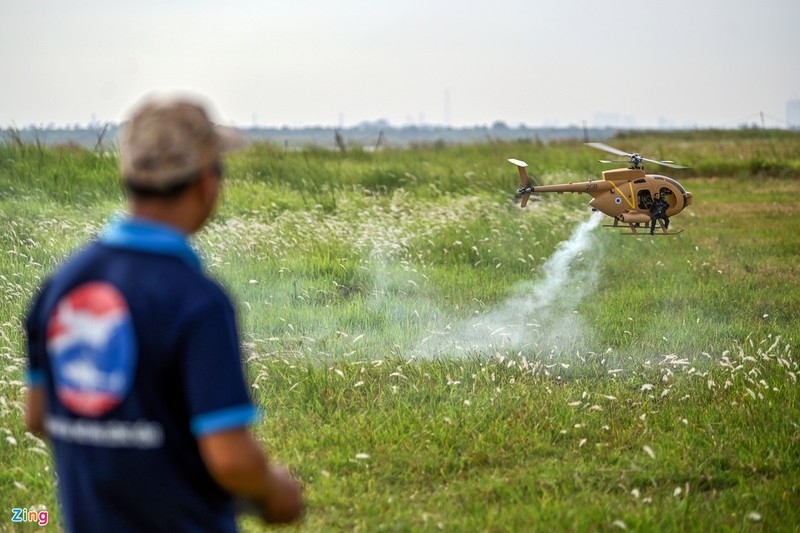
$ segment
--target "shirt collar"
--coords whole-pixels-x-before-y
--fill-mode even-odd
[[[196,252],[191,246],[186,235],[171,226],[144,219],[131,217],[122,217],[112,220],[99,238],[100,242],[111,247],[173,256],[177,257],[198,270],[202,270],[202,263]]]

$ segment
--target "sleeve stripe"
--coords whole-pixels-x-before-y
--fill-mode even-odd
[[[45,371],[38,369],[33,369],[28,371],[27,375],[27,379],[29,386],[33,387],[37,387],[45,385]]]
[[[248,425],[258,419],[258,414],[257,409],[252,405],[246,404],[228,408],[222,409],[198,415],[192,418],[190,426],[192,432],[195,436],[199,436],[229,429]]]

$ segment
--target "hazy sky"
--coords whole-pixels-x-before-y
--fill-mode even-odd
[[[287,0],[283,1],[193,0],[119,2],[111,0],[0,0],[0,127],[121,121],[145,93],[181,90],[201,94],[213,100],[219,122],[244,126],[352,125],[365,120],[385,119],[394,125],[429,123],[457,126],[490,125],[499,119],[510,125],[601,124],[633,119],[638,127],[664,124],[732,127],[765,114],[768,125],[784,126],[786,101],[800,97],[800,0],[473,0]]]

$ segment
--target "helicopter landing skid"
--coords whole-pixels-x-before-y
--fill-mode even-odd
[[[683,229],[675,231],[669,232],[658,231],[651,234],[647,231],[643,232],[621,232],[620,235],[626,235],[647,236],[658,236],[656,235],[665,236],[670,236],[677,235],[683,232]]]
[[[683,229],[670,232],[664,225],[663,221],[659,220],[659,231],[650,234],[648,224],[636,223],[626,223],[631,231],[629,232],[622,232],[621,235],[642,235],[646,236],[663,235],[677,235],[683,232]],[[624,229],[625,225],[619,224],[619,220],[615,219],[613,224],[604,224],[603,227],[617,228]]]

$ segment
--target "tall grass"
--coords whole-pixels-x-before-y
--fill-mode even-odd
[[[574,143],[519,143],[339,153],[311,149],[292,152],[257,144],[228,161],[225,194],[217,216],[195,240],[211,272],[237,300],[249,382],[266,419],[255,429],[275,458],[292,465],[305,485],[309,512],[302,528],[311,531],[359,530],[713,530],[795,531],[799,522],[800,414],[795,346],[800,332],[798,177],[799,145],[796,134],[777,135],[766,144],[738,132],[700,137],[650,134],[613,140],[618,148],[692,165],[692,170],[670,173],[694,193],[695,204],[672,220],[685,233],[671,238],[622,237],[613,230],[594,229],[591,246],[574,257],[566,283],[550,288],[553,301],[530,315],[514,306],[545,285],[547,259],[590,213],[583,195],[541,196],[520,212],[511,197],[518,178],[507,157],[526,159],[545,182],[574,181],[599,174],[598,153]],[[8,145],[0,146],[0,433],[0,508],[45,506],[58,522],[50,455],[44,442],[26,433],[21,420],[25,364],[21,320],[38,285],[72,250],[96,234],[123,201],[116,179],[116,160],[87,152]],[[752,161],[763,159],[790,171],[752,174]],[[505,320],[482,337],[464,334],[501,317]],[[502,330],[513,326],[526,332],[520,342],[507,341]],[[728,170],[700,173],[697,168],[715,168],[717,158],[735,162]],[[242,519],[246,531],[257,527],[250,519]]]

